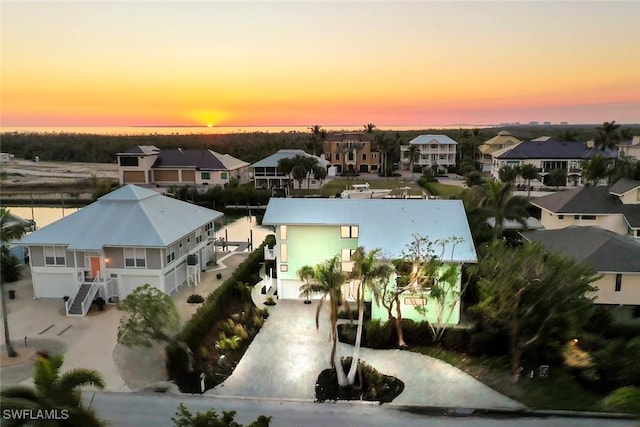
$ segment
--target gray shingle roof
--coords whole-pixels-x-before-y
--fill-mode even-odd
[[[165,247],[198,228],[221,217],[222,213],[161,195],[153,191],[132,185],[126,185],[102,197],[95,202],[51,224],[25,236],[18,243],[22,245],[68,245],[68,250],[99,250],[106,246]]]
[[[615,183],[610,187],[610,193],[620,196],[636,188],[640,187],[640,181],[630,179],[626,178],[621,178]]]
[[[426,237],[431,241],[455,237],[463,238],[463,243],[456,244],[453,259],[459,262],[477,262],[477,257],[464,208],[460,200],[433,200],[381,199],[289,199],[271,198],[263,220],[263,225],[359,225],[358,243],[368,250],[380,248],[384,257],[399,258],[413,240],[415,234]],[[444,249],[447,257],[451,254],[452,245]]]
[[[173,149],[171,150],[161,150],[153,166],[154,168],[161,167],[193,167],[197,169],[216,170],[225,170],[227,169],[223,163],[209,150],[191,150]]]
[[[598,272],[640,272],[640,242],[626,236],[622,236],[610,231],[595,227],[585,227],[574,226],[556,230],[544,230],[530,231],[521,233],[527,240],[540,243],[549,251],[562,253],[579,262],[584,261],[590,263]]]
[[[617,197],[609,193],[609,187],[605,186],[586,186],[579,188],[563,191],[533,199],[531,202],[534,205],[558,214],[574,214],[578,213],[591,214],[603,214],[622,213],[621,209],[623,205]]]

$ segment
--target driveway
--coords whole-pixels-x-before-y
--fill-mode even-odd
[[[320,318],[320,330],[316,331],[315,318],[317,302],[307,306],[300,301],[280,300],[270,311],[269,317],[231,376],[223,384],[205,393],[210,395],[244,397],[254,397],[315,400],[314,388],[318,374],[323,370],[330,367],[329,359],[331,348],[328,331],[328,313],[324,308]],[[392,403],[402,405],[521,409],[523,405],[495,391],[456,368],[437,359],[406,351],[394,350],[375,350],[362,348],[361,353],[363,360],[384,374],[396,376],[405,383],[405,391]],[[338,347],[339,354],[346,357],[352,353],[353,346],[341,343]]]

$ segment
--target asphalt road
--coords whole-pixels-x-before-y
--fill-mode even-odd
[[[253,421],[260,415],[272,416],[271,427],[375,426],[395,427],[430,426],[446,427],[453,426],[488,427],[596,427],[639,426],[637,421],[616,419],[548,416],[544,417],[472,416],[456,416],[434,413],[423,415],[405,409],[387,405],[318,403],[303,401],[293,401],[219,398],[207,396],[179,396],[163,394],[140,394],[105,392],[84,393],[83,397],[111,427],[170,427],[174,425],[171,419],[181,401],[194,413],[198,411],[203,412],[214,409],[219,413],[233,410],[237,411],[236,421],[244,425]]]

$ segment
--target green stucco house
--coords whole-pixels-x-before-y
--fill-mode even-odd
[[[342,258],[342,271],[350,271],[352,267],[351,256],[353,250],[362,245],[367,251],[380,248],[381,261],[399,259],[416,235],[426,237],[431,241],[444,240],[456,237],[459,243],[444,248],[447,262],[459,265],[478,262],[463,204],[460,200],[372,199],[331,199],[271,198],[262,224],[275,227],[276,245],[271,252],[275,259],[276,277],[275,281],[279,299],[301,299],[299,288],[302,284],[296,273],[304,265],[314,266],[338,254]],[[418,320],[426,320],[415,308],[415,304],[434,303],[424,300],[424,296],[405,293],[402,297],[403,317]],[[372,318],[386,319],[387,312],[373,301],[372,306]],[[455,324],[459,323],[459,307],[455,307],[448,323]],[[352,299],[355,289],[348,283],[343,291],[346,299]],[[427,305],[427,319],[436,311]],[[460,290],[460,276],[457,285]],[[389,286],[395,286],[394,279]]]

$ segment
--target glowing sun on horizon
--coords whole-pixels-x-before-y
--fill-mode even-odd
[[[213,110],[207,109],[205,110],[193,110],[188,112],[188,116],[194,121],[200,123],[200,125],[204,125],[209,128],[220,125],[226,119],[231,115],[228,112],[220,110]]]

